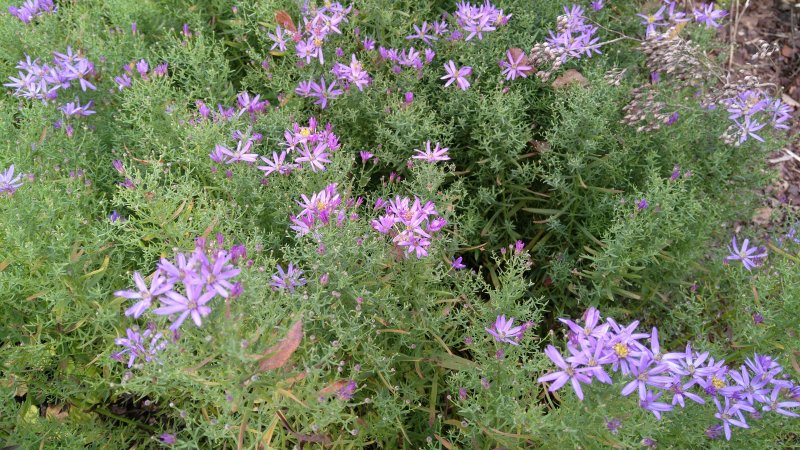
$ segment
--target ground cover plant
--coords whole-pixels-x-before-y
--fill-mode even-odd
[[[764,159],[787,142],[792,110],[776,88],[727,63],[727,49],[714,35],[730,17],[725,2],[509,0],[488,2],[358,0],[352,3],[268,1],[0,1],[0,69],[4,87],[0,108],[0,438],[6,448],[785,448],[800,446],[800,339],[796,314],[800,307],[799,243],[793,221],[769,233],[746,224],[759,204],[758,189],[772,178]],[[764,43],[753,58],[770,58],[775,49]]]

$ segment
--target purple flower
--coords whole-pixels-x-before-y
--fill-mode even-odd
[[[619,433],[619,428],[621,428],[621,420],[620,420],[616,418],[611,419],[605,418],[606,427],[610,433],[615,434]]]
[[[211,262],[203,252],[196,252],[201,263],[199,278],[205,283],[204,287],[210,292],[215,292],[224,298],[228,297],[228,290],[233,288],[233,284],[229,280],[239,275],[241,269],[235,267],[229,263],[231,255],[221,251],[216,254],[216,258]]]
[[[312,92],[308,95],[312,97],[318,97],[314,104],[319,105],[324,110],[328,104],[328,100],[332,100],[341,95],[343,91],[335,87],[337,81],[332,81],[327,87],[324,77],[321,77],[319,84],[312,82],[310,88]]]
[[[696,21],[701,24],[704,24],[709,27],[720,28],[720,24],[716,22],[727,15],[727,11],[716,9],[716,5],[712,3],[713,4],[701,4],[700,9],[695,8],[693,12]]]
[[[176,435],[168,433],[164,433],[159,436],[159,440],[164,444],[169,445],[175,444],[177,441]]]
[[[572,355],[565,361],[578,365],[586,366],[585,371],[589,376],[598,379],[601,383],[612,384],[612,380],[602,367],[604,365],[613,363],[614,359],[613,355],[607,352],[606,343],[606,335],[598,339],[590,337],[578,341],[581,347],[580,352],[568,344],[568,348]]]
[[[602,10],[604,6],[603,2],[605,1],[603,0],[595,0],[597,1],[592,1],[591,6],[592,7],[594,11],[598,11]]]
[[[301,278],[303,271],[296,268],[290,262],[287,269],[285,272],[281,266],[282,265],[277,265],[278,273],[272,276],[272,281],[271,286],[276,290],[282,289],[294,292],[295,287],[307,284],[305,278]]]
[[[137,358],[143,358],[147,363],[156,358],[157,353],[166,348],[167,343],[163,338],[162,332],[153,335],[153,331],[149,328],[142,333],[140,333],[136,330],[129,328],[126,331],[127,338],[115,338],[115,344],[125,347],[120,351],[112,354],[113,359],[120,360],[125,353],[129,354],[128,367],[132,367]],[[149,345],[145,345],[146,339],[149,339]]]
[[[749,243],[749,239],[746,238],[740,249],[737,244],[736,235],[734,235],[730,246],[729,247],[731,254],[724,258],[725,262],[732,260],[740,260],[748,271],[751,271],[752,269],[761,265],[763,259],[767,257],[767,252],[765,248],[761,247],[748,247]]]
[[[800,407],[800,401],[779,401],[779,397],[782,387],[780,386],[775,386],[769,396],[762,396],[761,402],[766,404],[762,407],[762,411],[773,411],[785,416],[792,417],[800,417],[800,415],[796,412],[787,410],[786,408],[795,408]]]
[[[451,160],[447,153],[449,149],[445,147],[440,147],[440,144],[437,142],[433,150],[431,150],[431,141],[426,141],[425,145],[426,147],[425,151],[418,149],[413,149],[418,153],[411,158],[415,159],[420,159],[426,162],[430,163],[434,163],[438,161],[444,161]]]
[[[735,125],[738,129],[737,131],[740,137],[739,136],[738,144],[742,144],[750,137],[764,143],[763,138],[755,133],[765,127],[767,125],[758,122],[757,120],[753,119],[749,116],[745,116],[744,122],[734,121]]]
[[[115,210],[113,210],[111,214],[109,216],[109,220],[113,223],[121,219],[121,215]]]
[[[643,19],[641,23],[647,26],[646,31],[646,35],[650,35],[656,32],[656,26],[666,25],[666,22],[663,22],[664,19],[663,14],[666,10],[666,6],[662,6],[655,14],[646,15],[642,13],[636,15]]]
[[[439,39],[435,36],[427,33],[433,29],[429,29],[429,25],[427,21],[423,22],[422,27],[420,27],[413,23],[413,27],[417,34],[406,36],[406,40],[419,39],[426,43],[426,44],[431,45],[433,40],[434,41]]]
[[[466,78],[472,74],[472,68],[468,66],[464,66],[460,68],[456,68],[455,63],[451,60],[444,65],[447,74],[439,79],[448,80],[445,85],[445,88],[454,82],[463,90],[466,90],[470,85]]]
[[[507,320],[504,314],[497,317],[497,318],[492,328],[484,328],[488,333],[495,337],[496,341],[509,343],[515,345],[519,345],[518,341],[522,338],[523,330],[521,326],[513,327],[514,318]]]
[[[266,158],[265,156],[261,156],[261,159],[265,162],[266,166],[257,166],[257,168],[264,171],[266,176],[274,172],[282,175],[286,175],[292,172],[298,165],[290,163],[285,163],[287,152],[283,150],[279,156],[276,152],[273,152],[273,157],[271,160]]]
[[[649,204],[645,198],[643,198],[638,202],[637,207],[639,210],[646,209],[649,205]]]
[[[640,399],[639,403],[642,408],[649,411],[653,413],[657,419],[661,420],[661,412],[665,412],[673,410],[673,406],[666,403],[656,401],[663,395],[663,391],[656,394],[648,390],[645,395],[644,398]]]
[[[731,436],[731,425],[743,428],[749,428],[740,410],[745,410],[751,412],[755,410],[752,407],[739,403],[730,404],[730,399],[726,397],[724,407],[720,403],[716,397],[713,399],[718,411],[715,415],[715,417],[721,420],[726,440],[730,440]]]
[[[273,51],[277,48],[279,52],[283,52],[287,51],[286,44],[287,35],[285,30],[284,30],[278,25],[274,34],[270,33],[267,34],[269,39],[273,41],[273,44],[269,50]]]
[[[232,151],[222,146],[215,147],[215,153],[218,152],[228,157],[224,160],[226,164],[231,164],[237,162],[244,162],[251,163],[257,161],[258,155],[250,151],[253,145],[253,141],[249,139],[245,140],[243,139],[238,141],[236,149]],[[216,157],[212,156],[212,160]]]
[[[507,60],[501,61],[499,66],[503,67],[503,74],[506,75],[506,80],[514,80],[518,77],[527,78],[528,74],[527,72],[533,70],[533,68],[528,62],[525,53],[517,49],[515,52],[510,49],[506,53]],[[517,56],[514,55],[516,52]]]
[[[22,186],[22,175],[20,174],[14,175],[15,169],[14,165],[12,164],[4,171],[0,173],[0,193],[5,193],[13,194],[18,188]]]
[[[365,162],[372,158],[374,155],[374,154],[368,151],[360,151],[360,157],[363,163],[364,162]]]
[[[646,353],[641,354],[637,364],[632,364],[630,368],[634,380],[630,382],[623,388],[621,392],[623,396],[629,395],[638,388],[640,400],[645,401],[647,394],[647,387],[648,385],[665,390],[672,380],[667,376],[660,376],[656,375],[668,371],[668,366],[665,364],[654,363],[653,359]]]
[[[211,308],[205,305],[217,295],[214,290],[203,292],[203,284],[191,282],[185,285],[186,295],[171,291],[161,298],[161,307],[154,310],[153,313],[159,315],[168,315],[181,313],[169,328],[174,332],[180,327],[187,317],[190,316],[198,328],[202,325],[202,318],[210,314]]]
[[[718,425],[714,425],[710,426],[705,430],[705,434],[708,438],[713,440],[718,439],[722,436],[723,429],[722,425],[716,424]]]
[[[759,377],[752,377],[746,366],[741,366],[739,371],[731,370],[729,374],[736,384],[722,388],[720,392],[723,396],[732,397],[737,393],[736,397],[740,397],[747,400],[750,404],[754,404],[756,400],[761,398],[770,391],[764,387],[769,383],[769,378]]]
[[[162,276],[160,270],[156,270],[152,276],[151,286],[148,288],[143,278],[139,272],[134,272],[134,282],[139,291],[133,290],[118,291],[114,292],[114,296],[129,299],[137,299],[140,300],[124,312],[126,316],[132,316],[138,319],[151,305],[153,300],[157,299],[158,297],[171,291],[174,285]]]
[[[673,377],[667,388],[673,394],[672,405],[678,403],[681,407],[685,407],[684,397],[688,398],[700,404],[704,404],[705,400],[699,396],[687,390],[697,384],[697,380],[692,379],[688,382],[684,382],[682,376],[675,374]]]
[[[322,171],[326,170],[324,163],[326,164],[332,162],[327,158],[331,155],[327,151],[328,147],[326,142],[319,142],[312,151],[306,143],[302,143],[298,150],[301,156],[295,159],[296,164],[305,162],[309,164],[313,172]]]
[[[352,399],[354,393],[357,388],[357,383],[353,380],[349,380],[346,384],[337,391],[337,397],[341,400],[348,401]]]
[[[458,270],[463,269],[466,267],[462,262],[462,257],[457,257],[452,260],[451,265],[453,269]]]
[[[578,368],[573,364],[567,364],[554,346],[549,345],[545,350],[545,354],[551,359],[556,366],[562,370],[538,378],[537,382],[541,383],[553,381],[548,391],[553,392],[559,389],[570,381],[577,396],[582,401],[584,396],[580,383],[588,384],[591,383],[591,378],[583,373],[588,370]]]
[[[597,326],[600,319],[600,313],[596,308],[591,307],[584,312],[584,320],[585,326],[583,327],[572,321],[567,319],[559,318],[560,321],[568,326],[572,332],[576,334],[579,339],[585,339],[591,336],[597,338],[605,336],[609,329],[610,325],[606,323]]]

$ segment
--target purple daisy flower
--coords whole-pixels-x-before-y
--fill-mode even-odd
[[[496,341],[509,343],[515,345],[519,345],[518,342],[524,331],[522,326],[513,327],[514,318],[506,319],[505,315],[499,315],[497,318],[492,328],[484,328],[488,333],[495,337]]]
[[[749,247],[749,239],[745,239],[741,247],[738,248],[736,236],[735,234],[729,247],[731,254],[723,259],[726,262],[732,260],[740,260],[748,271],[751,271],[752,269],[761,265],[762,260],[767,257],[767,252],[765,248],[761,247]]]
[[[138,290],[127,290],[114,292],[114,296],[130,299],[139,299],[139,301],[125,311],[125,316],[132,316],[138,319],[151,305],[153,300],[171,291],[173,287],[172,283],[162,276],[160,270],[156,270],[152,276],[151,286],[148,288],[143,278],[139,272],[134,272],[134,281]]]
[[[577,396],[582,401],[584,396],[580,383],[588,384],[591,383],[591,378],[584,373],[587,369],[578,368],[573,364],[567,364],[554,346],[549,345],[545,350],[545,353],[561,371],[554,372],[537,379],[539,383],[553,381],[548,391],[553,392],[559,389],[570,381]]]
[[[154,310],[153,313],[159,315],[165,315],[180,314],[168,329],[176,331],[189,316],[199,328],[202,324],[202,318],[210,314],[211,308],[205,305],[217,295],[214,290],[203,292],[203,284],[199,283],[185,283],[186,295],[171,291],[161,298],[161,307]]]

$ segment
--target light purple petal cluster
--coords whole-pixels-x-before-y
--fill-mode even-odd
[[[323,127],[319,127],[316,119],[311,117],[307,126],[295,122],[290,129],[284,131],[284,141],[281,145],[286,148],[279,153],[273,152],[271,159],[266,156],[260,156],[265,165],[256,166],[268,176],[274,173],[282,175],[287,175],[293,171],[307,166],[314,172],[326,170],[326,165],[330,163],[330,155],[341,148],[338,136],[334,133],[332,125],[328,123]]]
[[[49,63],[40,63],[38,59],[33,60],[27,54],[25,60],[18,63],[16,67],[19,71],[17,77],[8,77],[12,81],[3,85],[14,89],[13,95],[34,100],[40,100],[45,103],[58,99],[58,90],[70,88],[76,80],[84,93],[87,89],[96,90],[95,85],[89,80],[95,77],[96,73],[94,64],[87,58],[73,52],[72,47],[67,47],[66,53],[53,52],[53,60]]]
[[[546,41],[552,50],[563,63],[571,58],[578,59],[582,57],[592,57],[594,53],[600,54],[598,41],[600,37],[596,37],[597,27],[587,23],[583,8],[573,4],[571,8],[564,6],[564,14],[557,18],[557,25],[555,34],[551,31]]]
[[[496,341],[509,343],[513,345],[519,345],[519,341],[524,333],[525,329],[524,325],[517,326],[513,326],[514,322],[514,318],[506,319],[505,315],[499,315],[491,328],[484,328],[488,333],[494,337]]]
[[[474,5],[465,1],[460,1],[454,14],[458,27],[462,30],[461,35],[466,35],[465,42],[477,37],[479,41],[483,39],[483,33],[495,31],[497,26],[506,25],[512,15],[504,15],[502,9],[498,9],[490,2],[486,1],[479,6]]]
[[[425,141],[425,150],[415,149],[416,154],[412,156],[412,159],[419,159],[429,163],[435,163],[438,161],[445,161],[450,160],[447,147],[441,147],[438,141],[432,150],[431,148],[432,141]]]
[[[431,243],[432,235],[441,230],[448,222],[444,219],[439,217],[433,202],[428,201],[423,204],[421,200],[415,196],[413,202],[407,197],[398,196],[387,203],[380,198],[376,208],[384,208],[385,214],[371,222],[373,228],[380,233],[390,235],[395,245],[403,250],[407,258],[413,253],[418,259],[428,255],[428,248]]]
[[[135,289],[116,291],[115,296],[137,301],[125,311],[125,315],[139,318],[157,302],[161,305],[152,311],[155,315],[175,316],[169,330],[176,332],[186,319],[190,318],[198,327],[202,325],[202,318],[210,314],[211,308],[207,305],[216,297],[228,298],[239,294],[237,286],[231,282],[242,270],[234,265],[247,253],[243,246],[233,246],[229,251],[222,248],[223,240],[222,235],[217,235],[216,245],[207,246],[205,239],[198,239],[194,250],[189,253],[177,253],[174,259],[161,258],[156,271],[149,277],[151,281],[149,287],[139,272],[134,273]]]
[[[351,210],[363,204],[363,198],[343,200],[337,189],[337,183],[327,185],[325,189],[308,197],[303,193],[301,197],[302,201],[296,203],[303,208],[297,216],[289,216],[292,223],[290,228],[297,232],[297,236],[303,236],[314,230],[332,223],[340,227],[348,220],[357,220],[359,215]]]
[[[21,21],[26,24],[30,23],[34,17],[38,17],[45,13],[52,13],[57,10],[57,6],[55,5],[53,0],[27,0],[19,7],[13,5],[8,7],[9,13],[17,18]]]
[[[355,54],[351,54],[351,61],[349,65],[338,63],[335,64],[331,71],[337,78],[344,83],[345,89],[348,89],[349,84],[354,84],[361,92],[368,85],[371,79],[361,63],[356,58]]]
[[[128,367],[132,367],[137,359],[142,359],[146,362],[156,360],[157,354],[167,346],[167,342],[164,338],[162,333],[155,333],[154,327],[148,327],[144,332],[131,328],[126,329],[126,337],[120,337],[115,339],[115,344],[123,347],[123,349],[112,354],[111,357],[121,362],[126,354],[128,358]]]
[[[312,80],[304,81],[299,84],[295,91],[300,97],[311,97],[316,98],[314,104],[319,105],[322,109],[326,109],[329,101],[338,98],[344,92],[336,86],[336,80],[327,83],[324,77],[320,77],[320,82],[318,83]]]
[[[756,133],[767,125],[775,129],[785,130],[789,128],[788,123],[791,119],[792,107],[778,99],[773,99],[760,90],[746,90],[735,97],[721,100],[721,104],[730,113],[729,117],[733,122],[728,131],[736,138],[736,145],[740,145],[750,138],[763,142],[763,138]]]
[[[745,268],[749,271],[756,267],[759,267],[768,254],[765,248],[761,247],[753,247],[749,246],[749,239],[745,239],[741,246],[738,246],[736,235],[734,235],[728,250],[732,253],[724,258],[724,262],[735,260],[741,261]]]
[[[697,23],[704,24],[708,27],[719,28],[721,26],[717,21],[723,18],[728,14],[726,10],[717,9],[717,5],[713,3],[708,4],[702,3],[699,8],[693,9],[693,14]]]
[[[18,188],[22,186],[22,174],[15,174],[15,168],[13,164],[4,171],[0,171],[0,193],[7,193],[10,195],[14,193]]]
[[[441,77],[442,80],[447,80],[444,86],[446,87],[454,82],[458,85],[460,89],[465,90],[469,88],[470,84],[466,78],[472,75],[472,68],[468,66],[464,66],[457,68],[454,62],[451,60],[444,64],[444,67],[447,73],[445,76]]]
[[[687,399],[700,404],[712,399],[717,408],[715,416],[722,422],[714,435],[723,431],[728,440],[731,436],[731,426],[748,427],[743,411],[755,414],[759,403],[762,411],[773,411],[788,417],[800,417],[800,387],[781,375],[783,367],[770,356],[756,354],[737,370],[730,369],[723,360],[715,361],[708,352],[698,353],[688,344],[684,352],[662,353],[656,328],[649,334],[636,332],[638,320],[624,327],[609,317],[601,323],[599,311],[593,307],[585,312],[581,322],[559,318],[569,328],[567,349],[571,356],[565,359],[553,345],[547,347],[544,352],[559,370],[541,377],[537,381],[551,383],[549,391],[556,391],[569,382],[580,400],[584,398],[583,385],[590,385],[596,378],[599,382],[612,384],[613,380],[603,367],[608,366],[623,378],[622,397],[638,391],[639,405],[660,419],[663,412],[671,411],[677,405],[685,407]],[[671,397],[671,402],[660,401],[665,394]],[[649,339],[649,345],[645,345],[645,339]]]
[[[303,271],[289,263],[288,267],[285,271],[281,265],[277,265],[277,273],[272,276],[272,281],[271,285],[274,290],[285,290],[293,293],[295,288],[306,284],[306,279],[302,277]]]

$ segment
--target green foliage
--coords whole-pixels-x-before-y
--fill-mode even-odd
[[[751,274],[735,261],[723,266],[731,222],[749,218],[768,175],[762,168],[764,156],[781,145],[780,137],[730,148],[718,138],[729,122],[724,111],[704,110],[685,92],[658,91],[658,95],[679,106],[680,121],[647,134],[620,122],[632,89],[649,81],[642,54],[626,39],[601,48],[605,54],[566,63],[586,76],[586,84],[557,89],[535,76],[506,82],[497,63],[511,46],[528,50],[545,39],[562,10],[562,0],[497,2],[512,19],[480,40],[438,40],[435,60],[421,71],[405,67],[398,72],[359,42],[368,35],[381,47],[409,48],[410,23],[430,22],[455,9],[456,2],[364,0],[324,45],[326,64],[299,64],[294,52],[271,51],[277,9],[286,11],[299,25],[302,3],[281,1],[60,1],[59,10],[25,25],[9,14],[0,15],[0,77],[18,76],[15,66],[28,55],[43,62],[70,46],[95,62],[97,91],[61,90],[55,104],[20,99],[9,88],[0,100],[0,171],[12,164],[27,177],[17,193],[0,195],[0,442],[25,448],[125,448],[158,446],[161,433],[175,434],[178,448],[286,448],[308,444],[338,448],[630,448],[651,437],[668,448],[788,448],[798,443],[789,418],[767,414],[749,430],[736,430],[733,441],[709,441],[702,432],[715,423],[713,404],[687,406],[658,420],[619,393],[621,375],[613,386],[591,384],[582,403],[567,388],[550,394],[534,380],[553,369],[541,349],[548,344],[564,347],[559,317],[578,317],[590,305],[623,323],[642,320],[641,331],[658,325],[664,349],[679,350],[688,342],[736,366],[755,352],[777,356],[793,379],[800,375],[798,246],[790,239],[770,244],[770,258]],[[231,299],[216,298],[200,328],[187,319],[177,337],[167,330],[169,318],[148,312],[137,320],[123,314],[133,303],[113,293],[133,287],[133,273],[152,274],[160,260],[193,250],[199,237],[215,248],[244,244],[248,255],[237,262],[244,293]],[[284,131],[315,117],[342,141],[325,171],[297,170],[289,175],[265,175],[252,164],[218,164],[208,156],[217,144],[235,149],[234,133],[261,133],[253,151],[267,157],[283,148]],[[432,201],[448,225],[434,236],[427,258],[407,257],[370,223],[381,214],[373,204],[400,196]],[[332,60],[348,64],[354,53],[372,78],[363,93],[354,86],[323,110],[294,92],[300,81],[331,77]],[[355,214],[301,237],[289,228],[302,200],[334,183]],[[128,366],[113,357],[127,328],[164,330],[169,344],[157,360]],[[227,120],[202,120],[196,101],[206,102],[215,117],[244,91],[271,102],[261,114],[241,113]],[[605,28],[641,35],[634,2],[619,2],[594,16]],[[495,341],[486,331],[501,314],[529,327],[518,345]],[[120,89],[113,79],[141,60],[169,64],[168,76],[143,79],[133,68],[131,86]],[[307,283],[292,292],[272,288],[272,274],[291,263],[303,270]],[[443,87],[444,62],[472,66],[471,88]],[[449,147],[450,161],[430,165],[410,157],[428,141]],[[263,370],[258,366],[281,349],[298,320],[303,335],[278,368]],[[95,116],[68,119],[55,105],[75,99],[94,102]],[[608,85],[603,76],[616,66],[629,68],[620,86]],[[711,35],[691,24],[688,32],[712,46]],[[623,421],[618,434],[606,429],[612,417]],[[468,269],[455,271],[450,262],[460,255]],[[357,385],[351,398],[341,392],[350,381]],[[376,156],[362,162],[361,150]],[[186,22],[192,36],[179,32]],[[617,36],[602,30],[604,41]]]

